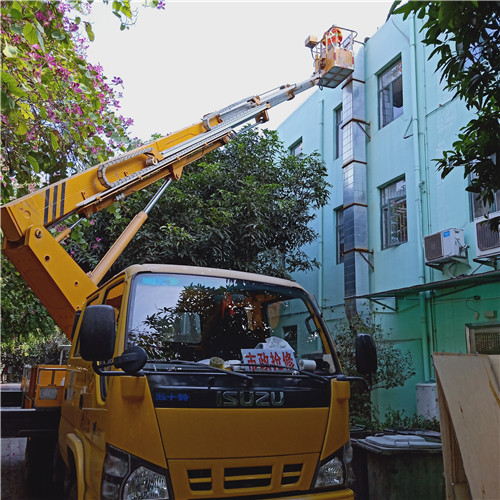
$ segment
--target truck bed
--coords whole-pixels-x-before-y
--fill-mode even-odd
[[[19,387],[7,388],[1,387],[1,438],[12,438],[56,435],[58,428],[60,417],[60,407],[56,407],[39,409],[26,409],[21,407],[22,399],[22,394]]]

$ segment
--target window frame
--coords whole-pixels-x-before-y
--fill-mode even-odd
[[[335,160],[341,158],[343,154],[343,107],[339,106],[334,109],[335,129]]]
[[[391,63],[377,75],[378,87],[379,124],[379,129],[383,128],[404,114],[403,86],[403,80],[402,59],[400,57]],[[395,117],[394,108],[394,97],[395,95],[394,86],[396,82],[400,82],[401,86],[400,93],[401,91],[401,110]],[[399,64],[401,67],[398,76],[392,78],[389,82],[384,85],[383,82],[383,77],[395,69]],[[388,113],[391,113],[386,116],[386,110],[384,106],[384,102],[383,95],[386,90],[389,97],[388,107],[389,105]]]
[[[384,185],[379,187],[380,195],[380,212],[381,234],[381,249],[383,250],[395,247],[408,242],[408,219],[407,208],[406,185],[406,180],[404,175]],[[390,187],[395,185],[404,180],[404,195],[392,196],[388,196],[386,190]],[[403,200],[405,209],[404,216],[404,224],[399,224],[398,220],[399,216],[397,213],[391,212],[391,209]],[[404,229],[397,229],[396,232],[402,230],[404,234],[404,238],[398,238],[397,240],[392,238],[393,232],[392,228],[393,220]]]
[[[335,214],[336,241],[336,264],[342,264],[344,261],[344,214],[343,205],[334,210]]]
[[[289,149],[289,154],[295,156],[299,156],[302,152],[303,154],[303,138],[301,137],[293,143],[288,149]],[[297,152],[298,147],[301,150]]]

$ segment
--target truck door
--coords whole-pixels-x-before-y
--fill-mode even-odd
[[[83,360],[80,355],[79,348],[79,340],[76,338],[76,344],[72,358],[69,362],[68,376],[69,380],[66,387],[65,396],[65,406],[63,422],[66,427],[66,432],[76,432],[83,441],[85,450],[85,478],[86,488],[92,491],[92,497],[98,498],[102,465],[105,453],[107,416],[107,396],[109,385],[109,377],[99,377],[94,371],[90,363]],[[88,302],[87,306],[103,304],[112,305],[115,310],[116,325],[119,325],[125,281],[114,281],[101,292],[99,296]],[[121,337],[117,334],[117,339]]]

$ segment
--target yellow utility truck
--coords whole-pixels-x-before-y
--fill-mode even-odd
[[[171,181],[179,179],[185,166],[230,140],[235,128],[251,120],[266,121],[268,109],[323,81],[321,68],[328,68],[330,83],[336,65],[317,62],[335,51],[319,46],[315,63],[318,69],[309,79],[297,85],[287,85],[263,95],[247,98],[205,117],[198,123],[2,206],[3,250],[72,343],[67,366],[39,366],[26,371],[24,407],[2,409],[2,436],[28,436],[27,469],[30,481],[37,489],[57,478],[57,471],[64,469],[64,499],[194,499],[221,498],[353,499],[346,482],[352,456],[348,422],[349,378],[342,374],[341,363],[317,306],[304,288],[291,281],[242,272],[172,265],[133,265],[102,284],[104,276],[148,216],[148,212]],[[55,234],[53,228],[72,214],[86,217],[161,179],[165,182],[147,207],[139,213],[94,270],[86,275],[61,244],[71,229]],[[371,337],[360,333],[357,340],[358,368],[363,375],[376,371],[376,355]]]

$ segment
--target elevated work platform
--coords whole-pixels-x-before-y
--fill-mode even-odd
[[[356,32],[342,28],[334,25],[327,30],[319,41],[316,36],[309,36],[306,40],[305,44],[311,51],[314,61],[315,72],[320,76],[320,87],[335,88],[354,72],[354,64],[353,45]],[[344,31],[349,35],[344,38]]]

